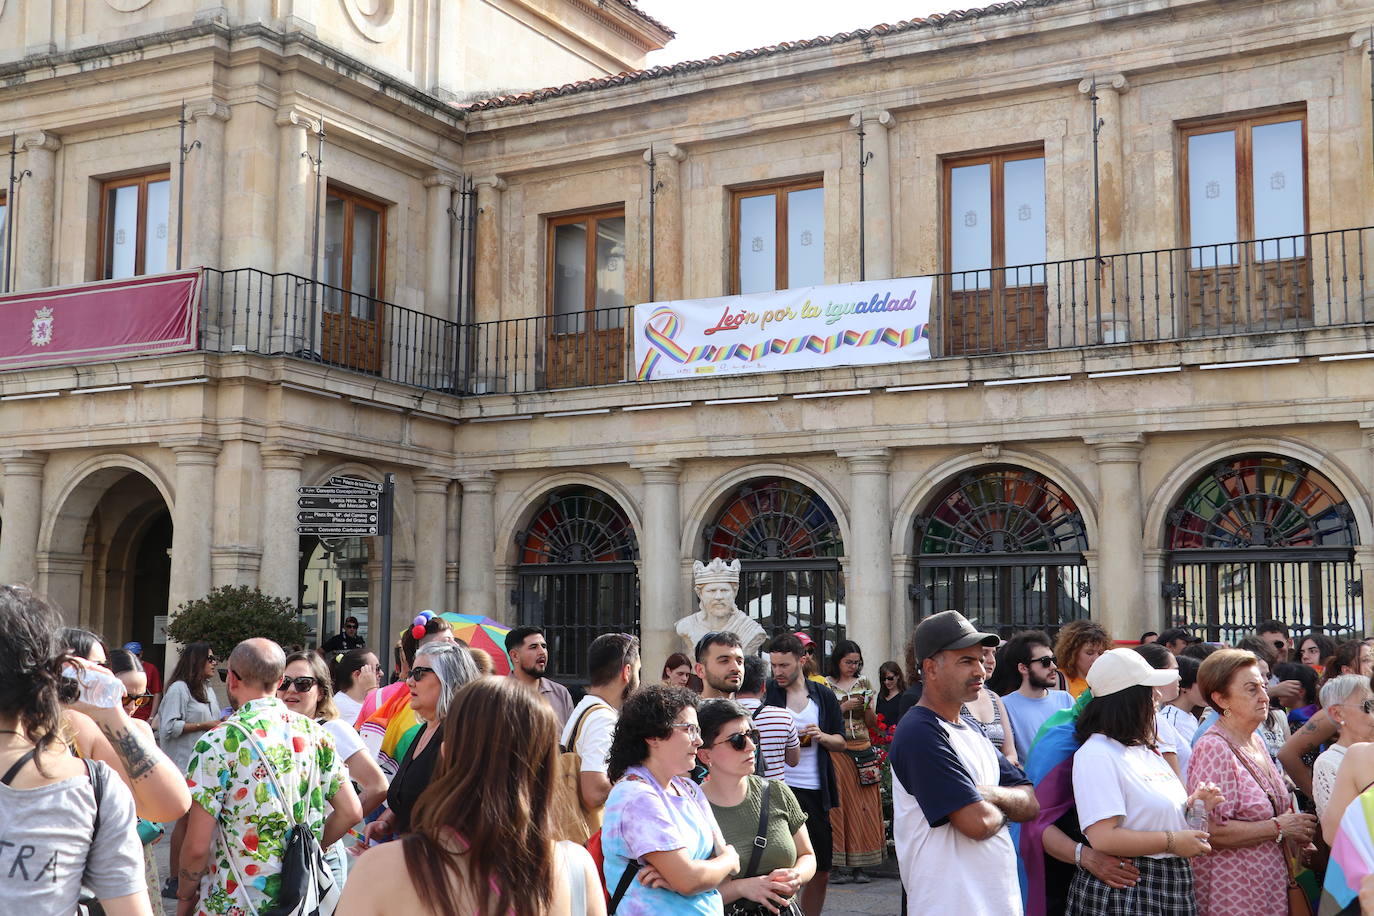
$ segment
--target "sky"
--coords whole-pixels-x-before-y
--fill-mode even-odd
[[[665,49],[648,55],[648,66],[663,65],[789,41],[800,40],[958,9],[987,5],[983,0],[874,0],[839,2],[834,0],[636,0],[637,6],[678,33]]]

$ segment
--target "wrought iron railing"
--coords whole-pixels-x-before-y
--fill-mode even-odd
[[[1374,228],[1366,227],[1242,242],[1134,252],[934,275],[930,319],[931,351],[934,358],[1108,346],[1374,323]],[[620,383],[634,378],[633,305],[560,315],[538,315],[464,325],[293,275],[243,269],[207,272],[202,309],[202,339],[205,350],[285,354],[358,370],[410,385],[468,395],[523,392]]]

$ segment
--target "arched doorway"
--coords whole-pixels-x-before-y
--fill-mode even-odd
[[[1089,617],[1091,589],[1084,553],[1089,547],[1084,520],[1070,495],[1058,484],[1036,471],[1012,465],[989,465],[960,474],[940,491],[925,512],[914,520],[917,569],[913,594],[918,618],[953,607],[984,628],[1006,636],[1021,629],[1039,629],[1054,633],[1066,621]]]
[[[587,684],[587,648],[597,636],[607,632],[639,633],[638,545],[633,526],[623,509],[603,491],[577,484],[551,491],[516,538],[518,549],[517,586],[513,595],[517,623],[543,626],[550,653],[549,669],[564,683]]]
[[[813,490],[793,480],[774,477],[748,480],[731,495],[703,533],[705,558],[740,559],[741,579],[737,605],[771,634],[806,631],[828,654],[837,641],[844,638],[847,622],[840,562],[844,547],[834,512]]]
[[[1327,477],[1301,461],[1273,454],[1251,454],[1221,459],[1198,475],[1169,512],[1166,531],[1167,564],[1163,589],[1172,623],[1193,628],[1206,639],[1230,641],[1252,630],[1258,622],[1276,618],[1301,632],[1322,632],[1338,636],[1365,631],[1360,577],[1354,561],[1354,548],[1359,542],[1354,516],[1344,496]]]

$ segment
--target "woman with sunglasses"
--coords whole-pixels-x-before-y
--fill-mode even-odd
[[[759,735],[748,712],[733,700],[717,699],[704,702],[698,711],[702,744],[696,754],[712,775],[702,786],[726,843],[738,850],[748,850],[740,872],[720,886],[727,916],[761,916],[765,913],[799,913],[794,897],[815,874],[816,860],[806,827],[806,815],[792,791],[781,780],[766,781],[754,774],[755,752]],[[761,833],[765,796],[769,807],[766,825]],[[767,844],[758,848],[754,839],[763,835]]]
[[[724,843],[710,805],[700,788],[687,777],[696,764],[696,751],[702,744],[697,718],[698,696],[685,688],[652,684],[628,696],[621,709],[607,761],[609,779],[614,783],[606,803],[602,829],[603,875],[618,916],[723,916],[719,884],[738,872],[741,862],[734,848]]]
[[[357,790],[365,817],[385,800],[388,785],[380,769],[351,725],[340,718],[331,696],[331,681],[323,660],[314,652],[296,652],[287,657],[283,681],[277,691],[277,696],[289,709],[321,724],[334,740],[337,758],[343,761]],[[326,851],[326,858],[338,884],[342,886],[347,873],[346,853],[341,839]]]
[[[212,729],[223,720],[214,710],[215,698],[208,685],[216,675],[217,656],[208,642],[196,642],[186,645],[164,689],[163,698],[159,708],[158,739],[163,750],[183,774],[186,770],[194,748],[203,733]],[[172,831],[170,842],[169,876],[161,896],[175,900],[178,885],[177,870],[188,821],[184,817],[178,819]]]
[[[451,643],[432,643],[418,649],[406,680],[410,697],[410,708],[422,724],[418,733],[406,749],[388,789],[386,809],[364,830],[367,842],[374,842],[409,831],[416,802],[432,780],[440,748],[439,734],[451,703],[460,688],[480,676],[468,650]],[[484,723],[491,727],[501,727],[494,723]]]
[[[895,661],[886,661],[879,668],[880,685],[875,705],[877,716],[887,728],[894,728],[900,720],[900,698],[907,686],[900,665]]]
[[[125,691],[122,701],[123,708],[134,723],[133,728],[149,742],[155,742],[153,731],[147,722],[135,717],[138,710],[146,708],[152,703],[153,695],[148,692],[148,677],[140,661],[132,652],[121,648],[109,651],[107,664],[110,671],[124,686]],[[160,896],[161,882],[158,863],[150,845],[162,837],[162,828],[148,821],[139,821],[140,838],[143,842],[144,866],[147,887],[154,916],[165,913]],[[150,831],[145,838],[145,828]]]

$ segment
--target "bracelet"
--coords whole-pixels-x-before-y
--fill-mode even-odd
[[[1175,832],[1171,830],[1165,830],[1166,842],[1165,852],[1169,854],[1174,854],[1175,850]]]
[[[1080,842],[1076,844],[1074,854],[1074,862],[1075,866],[1079,867],[1083,866],[1081,861],[1084,844]]]
[[[1274,840],[1277,845],[1283,841],[1283,833],[1282,826],[1277,816],[1271,819],[1275,826],[1276,830],[1276,835]]]

